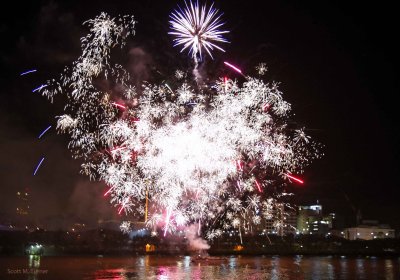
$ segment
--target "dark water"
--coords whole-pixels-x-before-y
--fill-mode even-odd
[[[185,279],[203,279],[207,280],[220,279],[232,280],[259,279],[273,279],[278,280],[295,279],[400,279],[400,258],[387,258],[361,257],[357,258],[325,256],[266,256],[254,257],[228,256],[223,259],[198,262],[193,262],[190,256],[162,256],[108,257],[95,256],[85,257],[29,257],[0,257],[0,279],[94,279],[100,280],[113,279],[155,279],[159,280],[170,279],[176,280]]]

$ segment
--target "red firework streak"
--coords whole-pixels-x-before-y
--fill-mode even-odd
[[[105,193],[104,192],[104,197],[108,195],[114,187],[110,187],[108,191]]]
[[[295,180],[296,181],[301,184],[304,184],[304,181],[289,174],[284,174],[291,179]]]
[[[121,109],[125,110],[126,108],[124,105],[117,103],[114,102],[111,104]]]
[[[125,204],[124,202],[118,210],[118,211],[119,216],[124,208],[125,208],[127,202],[128,203],[129,202],[129,198],[128,197],[125,201]]]
[[[242,75],[243,75],[241,70],[237,67],[225,61],[224,64],[231,68],[235,71]]]
[[[261,192],[262,192],[261,186],[259,182],[257,182],[259,181],[255,179],[255,183],[260,193]]]
[[[227,85],[228,81],[228,79],[225,75],[224,80],[224,84],[225,94],[227,92],[228,88],[228,83]]]
[[[240,183],[240,181],[237,181],[237,186],[240,191],[242,191]]]
[[[139,118],[133,117],[129,119],[131,120],[131,121],[135,123],[139,122],[141,120]]]
[[[237,160],[236,162],[236,166],[239,171],[243,171],[243,162],[241,160]]]
[[[128,196],[128,199],[127,197],[123,203],[121,203],[121,206],[118,210],[118,214],[121,215],[122,210],[125,208],[127,203],[128,203],[130,199]]]

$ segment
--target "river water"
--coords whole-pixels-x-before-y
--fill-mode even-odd
[[[122,257],[88,256],[66,256],[58,257],[50,256],[0,257],[0,279],[53,279],[57,280],[88,279],[104,280],[109,279],[150,279],[163,280],[170,279],[175,280],[186,279],[207,280],[222,279],[226,280],[265,279],[283,280],[290,279],[400,279],[400,258],[320,256],[229,256],[207,261],[194,262],[191,256],[148,256]]]

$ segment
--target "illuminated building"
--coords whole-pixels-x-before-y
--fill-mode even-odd
[[[285,207],[284,204],[277,204],[272,214],[272,219],[266,219],[263,224],[262,222],[263,232],[267,234],[275,234],[281,236],[292,234],[295,234],[296,230],[297,215],[296,210],[288,207]]]
[[[335,218],[334,212],[324,216],[322,210],[322,205],[318,204],[313,205],[305,206],[299,206],[299,211],[297,221],[297,234],[307,234],[326,235],[331,230],[333,226],[333,222]]]
[[[297,229],[297,223],[298,215],[296,210],[294,209],[290,209],[286,211],[285,222],[284,235],[295,234]]]
[[[343,230],[343,237],[350,240],[355,240],[359,239],[364,240],[368,240],[388,238],[395,238],[395,230],[390,228],[388,225],[378,224],[378,221],[364,220],[361,225],[359,225],[356,227],[347,228]]]

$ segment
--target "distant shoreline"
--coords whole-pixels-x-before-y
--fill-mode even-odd
[[[0,256],[23,256],[26,252],[26,246],[33,242],[44,246],[43,256],[94,256],[98,255],[113,256],[160,255],[196,255],[196,250],[189,247],[188,240],[180,236],[142,236],[130,237],[118,231],[100,229],[92,231],[72,232],[59,231],[55,232],[8,232],[0,231]],[[343,238],[302,235],[298,236],[269,236],[267,240],[266,236],[243,236],[241,241],[238,237],[223,236],[207,242],[210,247],[207,251],[209,255],[220,256],[234,255],[249,256],[269,256],[273,255],[288,256],[302,255],[307,256],[369,256],[400,257],[400,238],[365,240],[348,240]]]
[[[383,258],[387,259],[396,258],[400,258],[400,253],[375,253],[367,254],[357,253],[347,254],[325,253],[282,253],[273,254],[251,253],[243,253],[239,254],[235,252],[221,254],[220,253],[216,254],[212,253],[209,253],[210,256],[233,257],[276,257],[274,256],[283,257],[294,257],[298,256],[307,257],[319,257],[350,258]],[[155,256],[153,257],[190,256],[195,257],[197,254],[179,254],[164,252],[152,254],[118,253],[102,254],[80,253],[61,254],[53,255],[45,255],[39,256],[45,258],[72,257],[89,257],[87,258],[96,257],[106,258],[113,257],[119,257],[123,258],[128,257]],[[0,258],[24,258],[29,256],[20,254],[0,254]]]

